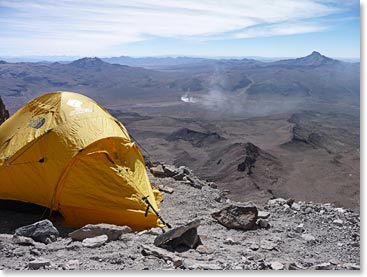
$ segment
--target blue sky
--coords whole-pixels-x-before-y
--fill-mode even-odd
[[[126,0],[122,1],[112,0],[61,0],[57,1],[35,0],[22,1],[12,0],[0,0],[0,56],[94,56],[105,57],[126,55],[131,56],[232,56],[295,57],[304,56],[315,50],[331,57],[348,58],[360,58],[360,2],[355,0],[229,0],[222,1],[208,0],[183,0],[179,1],[149,0]]]

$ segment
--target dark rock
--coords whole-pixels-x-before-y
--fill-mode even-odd
[[[257,208],[255,206],[245,205],[237,205],[233,204],[219,211],[212,214],[212,217],[218,221],[219,223],[228,228],[233,229],[249,230],[255,228],[256,224],[258,212]]]
[[[82,241],[83,240],[87,238],[90,238],[102,235],[107,235],[109,241],[110,240],[117,240],[123,234],[132,232],[132,229],[128,226],[117,226],[117,225],[101,223],[102,224],[91,224],[85,225],[85,226],[70,233],[69,232],[69,237],[70,237],[74,240]]]
[[[164,169],[163,169],[162,165],[157,165],[159,166],[153,167],[150,168],[150,172],[156,177],[160,177],[161,178],[165,177]]]
[[[181,172],[177,174],[172,177],[174,180],[179,181],[183,181],[185,176],[187,176],[182,172]]]
[[[294,199],[289,198],[291,199],[286,200],[286,204],[289,204],[287,205],[292,206],[294,202]]]
[[[15,235],[20,236],[30,237],[31,238],[38,242],[48,243],[52,241],[55,241],[59,235],[59,231],[55,228],[50,220],[46,219],[35,223],[33,224],[21,227],[15,230]]]
[[[158,236],[156,238],[154,241],[154,245],[172,251],[181,251],[179,252],[185,251],[189,249],[195,249],[198,245],[202,244],[200,238],[197,233],[197,229],[200,223],[200,220],[195,220],[183,226],[178,227],[170,230],[165,233]]]
[[[204,185],[200,180],[196,178],[192,178],[188,176],[186,176],[187,180],[188,180],[190,185],[195,188],[201,189]]]
[[[163,165],[163,168],[165,177],[172,177],[180,173],[180,171],[175,167],[171,165]]]

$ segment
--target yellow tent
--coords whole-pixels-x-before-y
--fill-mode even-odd
[[[61,213],[67,226],[79,227],[89,223],[107,223],[130,226],[135,230],[142,230],[160,225],[159,220],[153,209],[158,211],[157,202],[148,178],[143,157],[135,143],[131,141],[128,133],[124,126],[90,98],[71,92],[52,92],[33,99],[0,126],[0,199],[22,201],[40,205]],[[145,198],[149,201],[151,207],[146,203]]]

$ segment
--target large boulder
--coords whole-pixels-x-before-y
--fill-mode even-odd
[[[32,224],[21,227],[15,230],[15,234],[16,236],[20,236],[29,237],[38,242],[46,243],[46,244],[56,240],[59,235],[59,231],[55,228],[51,221],[47,219],[40,221]]]
[[[82,241],[87,238],[91,238],[102,235],[106,235],[107,236],[109,241],[113,240],[117,240],[123,234],[132,232],[132,229],[128,226],[119,226],[111,224],[102,223],[100,224],[91,224],[85,225],[85,226],[70,233],[69,232],[69,237],[73,239],[73,240]]]
[[[183,251],[191,249],[195,249],[198,245],[202,244],[200,238],[197,233],[197,229],[200,223],[200,220],[195,220],[183,226],[177,227],[166,232],[156,237],[154,241],[154,245],[159,247],[164,248],[170,251]]]
[[[258,214],[258,211],[256,207],[251,205],[237,205],[233,204],[219,211],[212,214],[212,217],[218,221],[219,223],[228,228],[233,229],[249,230],[255,228]]]

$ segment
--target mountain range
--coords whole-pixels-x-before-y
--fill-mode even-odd
[[[188,93],[206,102],[212,98],[211,92],[216,91],[220,98],[230,98],[235,97],[235,102],[246,97],[246,101],[266,99],[275,99],[283,101],[296,100],[303,103],[320,102],[343,102],[359,106],[359,63],[349,63],[336,60],[324,56],[316,51],[305,57],[271,62],[264,62],[251,59],[226,59],[220,60],[193,58],[164,58],[164,62],[174,59],[177,63],[162,63],[162,59],[147,58],[145,62],[157,65],[155,70],[114,63],[118,60],[110,58],[110,63],[98,58],[83,58],[67,63],[56,62],[52,63],[9,63],[4,61],[0,61],[0,95],[11,113],[33,97],[49,91],[66,90],[78,92],[92,97],[108,107],[124,106],[133,103],[158,103],[174,101],[179,101],[183,94]],[[121,63],[132,59],[124,56],[117,61]]]

